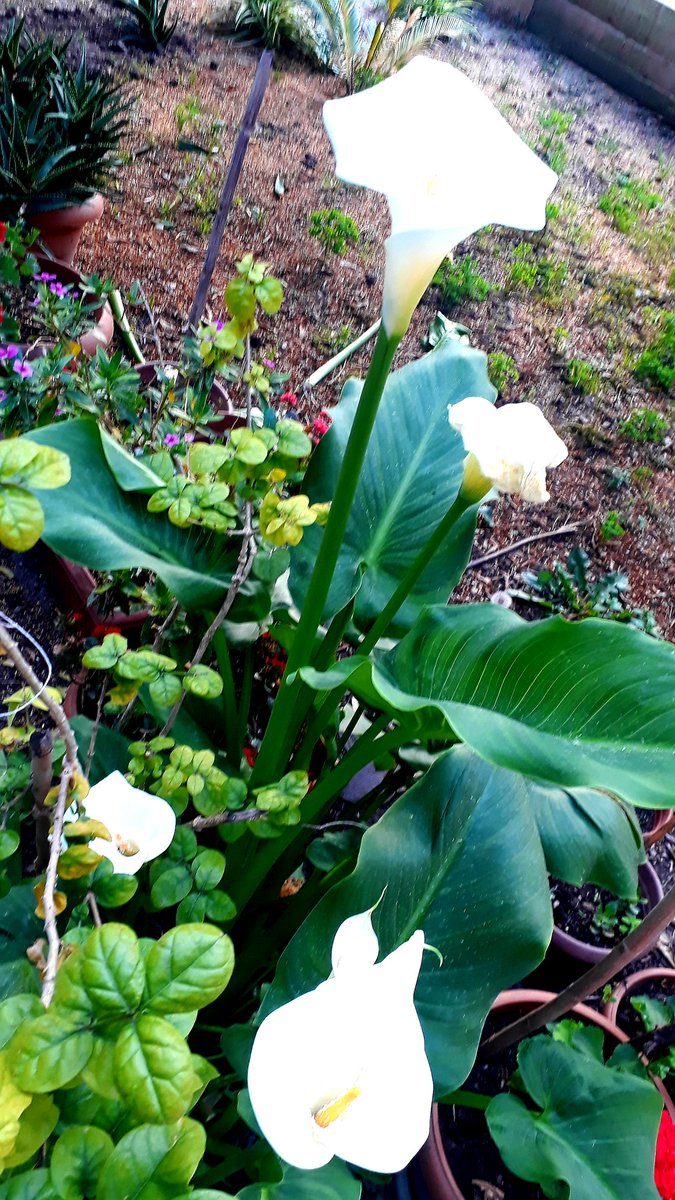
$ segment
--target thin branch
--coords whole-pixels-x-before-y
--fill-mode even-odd
[[[51,730],[32,732],[29,741],[31,757],[31,786],[34,803],[33,814],[35,822],[36,850],[35,867],[39,874],[45,869],[49,858],[49,835],[51,824],[51,813],[44,803],[51,786],[53,771],[53,742]]]
[[[142,286],[139,281],[136,281],[138,292],[141,298],[150,322],[151,333],[157,353],[158,359],[162,372],[165,370],[165,365],[159,333],[155,316]]]
[[[152,645],[153,652],[158,652],[167,631],[181,607],[180,603],[176,600],[157,632]],[[136,693],[128,703],[124,710],[118,719],[115,728],[118,732],[122,730],[132,713],[138,700],[138,693]]]
[[[101,722],[103,708],[108,682],[108,674],[106,673],[103,680],[98,699],[97,709],[88,747],[84,772],[85,778],[88,779],[94,755],[99,727]]]
[[[559,1018],[611,981],[616,975],[649,950],[655,937],[675,919],[675,885],[654,907],[645,917],[637,928],[630,933],[602,959],[550,1001],[527,1014],[490,1037],[483,1043],[482,1051],[491,1056],[528,1036],[545,1025]]]
[[[93,923],[95,927],[101,927],[102,922],[96,898],[93,892],[90,891],[86,894],[85,899],[89,907]]]
[[[472,560],[468,563],[467,570],[506,555],[531,543],[548,539],[556,538],[576,531],[586,522],[580,521],[563,526],[556,529],[529,536],[505,547],[490,552],[478,558]]]
[[[264,819],[268,815],[263,811],[255,808],[238,811],[224,811],[208,816],[200,816],[183,825],[197,831],[216,827],[227,823],[250,822]]]
[[[55,893],[64,817],[67,805],[70,780],[78,768],[78,746],[62,706],[47,692],[4,625],[0,620],[0,644],[4,649],[8,659],[36,695],[41,693],[41,698],[65,743],[66,748],[58,794],[53,816],[51,842],[43,896],[44,923],[48,947],[47,964],[44,972],[41,999],[44,1006],[48,1007],[53,996],[60,946],[60,940],[56,924]]]
[[[239,591],[248,577],[252,568],[257,548],[252,528],[252,506],[250,501],[245,504],[244,533],[236,567],[227,592],[221,607],[203,636],[191,661],[192,666],[198,665],[205,656],[216,633],[226,619]],[[170,732],[181,709],[186,693],[184,688],[171,710],[159,736],[164,737]]]

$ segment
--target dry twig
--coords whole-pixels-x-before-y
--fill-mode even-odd
[[[466,570],[477,567],[485,563],[506,555],[531,543],[543,540],[559,537],[576,531],[586,522],[576,522],[548,531],[532,535],[518,541],[507,546],[490,552],[469,562]]]

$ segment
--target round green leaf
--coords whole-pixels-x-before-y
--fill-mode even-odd
[[[15,830],[0,830],[0,860],[4,860],[12,855],[19,845],[20,840],[19,835]]]
[[[100,645],[96,645],[87,650],[82,659],[84,666],[91,668],[109,670],[115,666],[125,653],[128,646],[127,639],[119,634],[107,634]]]
[[[39,446],[31,442],[31,448],[34,452],[29,459],[15,475],[19,475],[20,482],[25,486],[40,489],[53,489],[58,488],[68,483],[71,477],[70,461],[67,454],[47,446]],[[24,448],[28,443],[24,442]]]
[[[26,1022],[18,1029],[8,1045],[7,1052],[13,1078],[18,1086],[28,1092],[47,1093],[65,1085],[81,1071],[90,1057],[93,1046],[93,1034],[72,1021],[51,1013]]]
[[[0,1193],[1,1200],[58,1200],[58,1196],[52,1185],[49,1169],[40,1168],[32,1170],[14,1177],[2,1185]]]
[[[255,313],[257,291],[244,277],[238,276],[230,281],[225,290],[225,300],[229,313],[244,326],[252,319]]]
[[[197,892],[192,892],[184,899],[180,903],[177,908],[176,915],[176,923],[179,924],[197,923],[203,921],[206,913],[207,903],[207,895]]]
[[[116,1044],[114,1058],[114,1074],[117,1087],[136,1121],[161,1124],[174,1122],[182,1117],[190,1106],[196,1086],[190,1051],[183,1037],[168,1022],[157,1016],[145,1015],[121,1032]]]
[[[308,457],[312,450],[312,442],[298,421],[282,420],[277,423],[276,430],[279,435],[278,452],[283,455],[297,459]]]
[[[183,686],[185,690],[203,699],[214,699],[221,695],[223,688],[223,681],[217,672],[201,664],[198,664],[189,668],[183,678]]]
[[[234,952],[231,939],[215,926],[197,924],[186,924],[170,930],[151,949],[146,960],[146,1010],[157,1012],[187,1012],[204,1007],[217,998],[227,986],[234,966]]]
[[[119,1092],[115,1084],[113,1067],[115,1042],[109,1037],[101,1037],[95,1036],[92,1053],[86,1065],[81,1072],[81,1079],[91,1090],[95,1094],[113,1101],[120,1099]]]
[[[59,1119],[59,1110],[49,1095],[33,1095],[30,1105],[21,1115],[19,1122],[19,1131],[11,1154],[3,1156],[3,1169],[10,1169],[21,1165],[31,1159],[45,1143],[53,1131]]]
[[[163,708],[170,708],[179,698],[183,689],[178,675],[171,673],[163,673],[149,684],[149,693],[154,703]]]
[[[138,886],[138,882],[135,876],[117,873],[105,874],[98,877],[98,867],[93,878],[92,888],[99,904],[105,908],[113,908],[126,904],[136,893]]]
[[[6,1046],[15,1032],[24,1022],[44,1014],[44,1009],[38,996],[32,995],[18,994],[7,999],[0,1003],[0,1050]]]
[[[236,906],[228,894],[218,888],[208,893],[206,900],[206,915],[212,920],[221,923],[228,922],[234,919],[236,915]]]
[[[107,1162],[99,1183],[96,1200],[120,1200],[123,1196],[137,1200],[153,1200],[185,1190],[204,1152],[206,1139],[203,1127],[195,1121],[186,1118],[172,1125],[143,1125],[126,1134],[120,1139]]]
[[[81,1196],[91,1196],[95,1194],[99,1178],[106,1162],[110,1156],[114,1147],[112,1139],[105,1131],[92,1126],[77,1126],[65,1131],[59,1138],[53,1148],[51,1162],[51,1178],[53,1186],[62,1200],[81,1200]]]
[[[198,845],[197,838],[193,830],[185,825],[179,825],[176,829],[174,836],[171,843],[166,852],[167,856],[175,861],[189,861],[194,857],[197,852]]]
[[[255,288],[255,296],[263,309],[268,315],[273,315],[280,309],[284,296],[283,286],[280,280],[274,277],[266,277]]]
[[[141,953],[136,936],[128,926],[117,923],[108,923],[94,931],[80,950],[82,984],[91,1000],[94,1009],[104,1013],[133,1011],[139,1004],[144,989],[144,971]]]
[[[24,488],[8,484],[0,484],[0,542],[10,549],[17,551],[26,551],[36,544],[42,533],[44,526],[44,513],[39,500]]]
[[[162,872],[156,880],[151,889],[151,901],[154,907],[159,909],[169,907],[180,902],[192,890],[193,880],[190,872],[185,866],[179,865]]]
[[[192,862],[192,869],[195,885],[200,891],[211,891],[219,884],[223,876],[225,868],[225,856],[218,851],[208,849],[199,853]]]

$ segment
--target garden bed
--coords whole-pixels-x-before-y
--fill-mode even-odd
[[[473,255],[475,271],[496,288],[483,301],[464,299],[447,312],[470,327],[475,345],[509,355],[520,377],[504,385],[505,400],[535,399],[564,436],[572,453],[555,478],[552,504],[540,512],[508,500],[496,508],[493,524],[481,523],[474,557],[532,534],[579,522],[578,530],[556,541],[531,545],[469,571],[458,596],[477,601],[519,583],[522,568],[549,564],[579,543],[589,554],[596,573],[619,569],[629,576],[631,605],[652,609],[666,637],[674,631],[675,568],[670,551],[675,523],[669,433],[662,444],[631,441],[619,428],[635,409],[648,408],[668,418],[668,396],[637,381],[630,366],[652,336],[654,315],[673,308],[672,269],[673,131],[651,114],[528,35],[476,15],[471,38],[436,50],[479,82],[518,131],[537,146],[546,134],[539,121],[554,112],[574,118],[563,140],[566,158],[545,245],[537,234],[531,241],[537,253],[568,269],[564,286],[548,296],[507,286],[519,233],[477,235],[461,251]],[[167,353],[175,347],[195,290],[215,205],[255,67],[256,52],[234,46],[205,23],[214,13],[206,3],[184,3],[179,33],[163,58],[130,49],[120,39],[129,24],[100,0],[83,10],[72,0],[50,7],[26,5],[31,28],[63,34],[83,30],[95,65],[125,79],[139,96],[116,193],[101,222],[84,237],[79,267],[113,275],[126,288],[139,277],[151,299]],[[385,203],[371,193],[338,182],[320,116],[323,100],[342,93],[341,82],[280,56],[244,165],[208,302],[215,316],[234,259],[246,248],[269,261],[288,286],[283,312],[260,331],[260,345],[289,372],[295,390],[315,367],[377,318],[388,220]],[[621,173],[646,182],[665,202],[655,211],[641,215],[631,234],[621,233],[597,202]],[[343,259],[325,255],[306,231],[310,212],[338,206],[355,219],[362,236]],[[439,302],[438,288],[431,288],[398,355],[400,361],[415,357]],[[367,349],[302,402],[307,416],[336,402],[342,378],[367,362]],[[142,309],[132,313],[149,356],[154,345]],[[213,149],[208,155],[178,152],[178,136]],[[286,190],[280,199],[273,188],[280,173]],[[570,362],[589,365],[590,380]]]

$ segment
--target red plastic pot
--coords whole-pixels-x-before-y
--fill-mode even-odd
[[[433,1105],[430,1135],[415,1161],[429,1196],[432,1200],[471,1200],[460,1189],[445,1153],[440,1127],[438,1106]],[[511,1009],[513,1021],[554,998],[554,993],[530,989],[504,991],[497,998],[492,1007],[493,1012]],[[617,1043],[625,1043],[629,1038],[616,1025],[601,1014],[583,1004],[578,1004],[571,1010],[575,1015],[600,1028]],[[658,1081],[654,1081],[663,1095],[663,1089]]]
[[[605,948],[586,943],[565,932],[554,925],[554,929],[551,944],[553,948],[573,959],[585,963],[593,963],[601,961],[609,952],[611,947]],[[638,875],[641,891],[647,903],[649,912],[663,897],[663,890],[659,877],[649,862],[639,868]],[[652,948],[656,943],[660,935],[657,931],[648,949]]]
[[[675,810],[671,809],[666,809],[662,810],[653,810],[652,817],[652,825],[650,829],[643,834],[644,845],[648,848],[652,846],[662,839],[665,835],[675,828]]]
[[[41,548],[47,559],[47,569],[61,599],[63,610],[80,615],[85,633],[90,634],[95,627],[102,625],[114,626],[118,628],[126,635],[140,629],[150,615],[150,610],[145,609],[129,614],[116,611],[112,615],[102,616],[95,604],[89,604],[88,600],[96,585],[96,579],[90,570],[63,557],[42,542]]]
[[[620,1025],[620,1008],[623,1002],[635,994],[639,994],[647,984],[661,979],[664,984],[663,990],[675,993],[675,969],[665,968],[650,968],[636,972],[614,987],[609,1001],[603,1006],[603,1013],[609,1021]]]
[[[29,211],[26,216],[28,225],[38,229],[41,240],[54,257],[72,267],[77,249],[84,229],[88,223],[98,221],[103,213],[104,203],[103,197],[98,193],[79,204],[74,204],[47,211]]]

